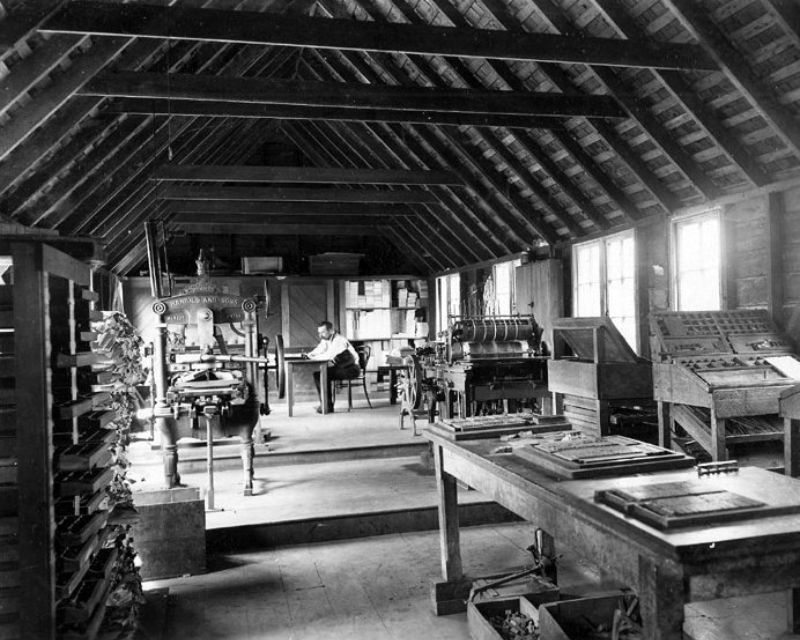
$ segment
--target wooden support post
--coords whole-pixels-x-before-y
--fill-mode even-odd
[[[610,435],[610,407],[608,401],[602,400],[596,400],[596,414],[598,422],[598,431],[601,436],[605,436]]]
[[[784,432],[784,463],[785,475],[793,477],[800,477],[800,420],[785,418],[784,423],[785,427]]]
[[[794,634],[800,633],[800,588],[792,588],[787,591],[787,633]]]
[[[784,244],[784,196],[782,192],[774,192],[769,194],[767,217],[768,231],[768,240],[766,244],[767,256],[767,309],[773,321],[780,327],[785,327],[786,322],[783,313],[784,302],[783,279],[783,262],[782,255]]]
[[[728,458],[726,446],[726,432],[727,420],[718,418],[712,406],[710,415],[711,427],[711,453],[713,461],[724,461]]]
[[[643,625],[643,637],[653,640],[683,640],[682,630],[684,617],[684,605],[685,599],[683,574],[679,567],[663,562],[658,562],[644,556],[639,556],[639,580],[638,591]]]
[[[667,449],[671,448],[671,436],[672,422],[670,412],[670,407],[669,403],[662,401],[657,401],[658,430],[659,446]]]

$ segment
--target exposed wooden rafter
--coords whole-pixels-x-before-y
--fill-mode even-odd
[[[414,171],[359,168],[302,167],[228,166],[190,165],[164,165],[151,176],[153,180],[164,181],[267,183],[348,184],[443,185],[458,186],[463,183],[456,174],[446,171]]]
[[[166,184],[158,192],[159,197],[170,200],[227,201],[317,202],[344,203],[401,203],[435,204],[439,201],[431,192],[419,189],[405,189],[399,190],[306,188],[256,187],[226,187],[186,186]]]
[[[487,58],[641,67],[715,69],[715,65],[700,48],[690,45],[654,42],[650,40],[634,42],[604,38],[559,36],[550,34],[514,34],[482,29],[458,29],[442,27],[370,22],[361,22],[356,28],[352,20],[297,17],[283,15],[147,5],[110,5],[106,3],[74,1],[46,21],[41,30],[45,32],[198,40],[208,42],[297,46],[339,50],[377,51]]]
[[[738,50],[730,43],[693,0],[665,0],[665,4],[678,18],[683,26],[702,44],[716,64],[734,85],[748,100],[763,118],[769,122],[776,133],[795,153],[800,153],[800,124],[792,114],[782,106],[768,85],[764,83],[750,67]]]
[[[436,111],[417,111],[385,108],[379,109],[356,107],[326,107],[274,104],[242,103],[227,101],[200,101],[136,98],[121,98],[113,101],[108,107],[109,112],[147,115],[196,116],[290,120],[315,120],[357,122],[404,122],[421,124],[467,126],[500,126],[523,129],[534,128],[557,129],[563,126],[563,120],[556,117],[542,117],[497,113],[467,113]]]
[[[386,216],[413,215],[412,211],[404,204],[346,203],[318,202],[275,202],[253,201],[211,201],[181,200],[170,202],[167,207],[168,212],[191,212],[200,214],[225,215],[228,221],[228,214],[276,214],[295,215],[342,216],[346,217],[357,216],[373,218]]]
[[[486,116],[497,114],[524,116],[554,116],[559,118],[577,116],[624,118],[628,115],[612,97],[603,95],[567,97],[557,93],[542,93],[449,88],[444,86],[432,87],[416,87],[337,82],[312,82],[293,80],[272,80],[179,74],[118,72],[99,74],[78,90],[78,94],[95,96],[200,101],[207,100],[236,103],[333,108],[361,108],[440,113],[478,114]]]

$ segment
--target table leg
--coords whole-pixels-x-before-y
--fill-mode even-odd
[[[433,449],[437,487],[442,577],[443,581],[433,583],[431,593],[436,615],[446,615],[466,610],[465,603],[471,584],[463,574],[460,545],[458,506],[458,490],[456,479],[443,470],[443,451],[441,447],[434,444]]]
[[[389,375],[390,379],[390,385],[389,396],[390,404],[394,406],[397,402],[397,371],[393,368],[392,368]]]
[[[718,418],[712,407],[710,416],[711,428],[711,455],[713,461],[724,461],[728,459],[726,444],[726,434],[727,420]]]
[[[287,400],[288,416],[293,417],[294,392],[293,369],[292,364],[287,362],[286,365],[286,374]]]
[[[793,477],[800,477],[800,420],[784,418],[784,461],[785,475]]]
[[[644,556],[639,556],[639,583],[638,594],[643,626],[643,637],[652,640],[682,640],[685,596],[683,574],[680,567],[662,562],[656,562]]]
[[[659,446],[667,449],[671,448],[671,431],[670,408],[669,402],[657,401],[657,407],[658,429]]]
[[[320,369],[320,397],[322,414],[327,414],[328,412],[329,401],[328,396],[328,369],[327,362],[324,362]]]
[[[787,631],[792,634],[800,633],[800,588],[792,588],[787,591]]]

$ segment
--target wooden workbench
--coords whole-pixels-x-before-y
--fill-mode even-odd
[[[515,454],[491,454],[500,440],[452,442],[426,430],[425,434],[433,444],[438,488],[443,582],[435,584],[433,590],[435,604],[452,596],[465,581],[460,553],[456,480],[461,480],[548,533],[558,543],[599,564],[609,575],[636,590],[640,598],[646,638],[653,640],[681,640],[685,603],[763,592],[786,590],[789,595],[789,629],[797,632],[796,613],[800,600],[800,514],[767,517],[701,527],[690,527],[662,532],[593,501],[595,490],[641,483],[689,480],[698,476],[694,470],[660,472],[634,477],[561,481],[545,475]],[[773,505],[800,504],[800,481],[749,466],[732,474],[714,477],[726,489]]]

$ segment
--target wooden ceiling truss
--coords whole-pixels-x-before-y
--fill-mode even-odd
[[[0,216],[28,230],[97,239],[106,247],[109,269],[121,275],[136,271],[146,258],[143,222],[160,221],[168,234],[346,237],[357,243],[373,236],[389,242],[421,274],[501,258],[539,246],[577,242],[740,191],[800,176],[800,9],[788,0],[586,0],[534,0],[523,9],[511,0],[418,0],[307,0],[260,3],[214,0],[160,5],[112,0],[0,0],[0,61],[6,73],[0,86]],[[271,143],[292,151],[300,166],[264,166],[264,148]]]

